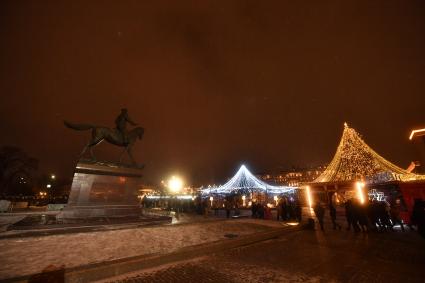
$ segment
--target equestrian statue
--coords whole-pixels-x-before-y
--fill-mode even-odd
[[[129,131],[127,131],[127,122],[133,126],[138,125],[130,119],[127,109],[123,108],[115,121],[116,128],[112,129],[107,127],[98,126],[89,124],[77,124],[66,121],[64,121],[65,126],[72,129],[80,131],[91,130],[91,138],[84,148],[80,155],[80,160],[89,149],[92,161],[96,161],[92,148],[99,144],[104,140],[115,146],[125,147],[120,156],[119,163],[121,163],[124,153],[127,152],[134,166],[137,164],[132,154],[132,148],[137,139],[142,139],[144,132],[144,128],[140,127],[136,127]]]

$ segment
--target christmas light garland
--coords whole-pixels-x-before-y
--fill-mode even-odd
[[[393,180],[407,181],[414,180],[425,179],[425,175],[419,175],[411,173],[393,164],[382,157],[366,144],[355,130],[351,128],[345,122],[342,137],[334,157],[326,169],[314,182],[356,181],[364,179],[370,183],[374,183]]]
[[[228,182],[221,186],[217,187],[210,187],[202,190],[202,194],[228,194],[238,192],[238,191],[261,192],[273,194],[289,193],[293,193],[296,188],[287,186],[273,186],[266,183],[256,178],[243,164],[238,171]]]

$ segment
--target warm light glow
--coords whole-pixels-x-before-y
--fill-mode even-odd
[[[51,176],[51,179],[55,179],[56,177],[53,173]]]
[[[243,205],[245,208],[246,204],[246,196],[244,195],[242,197]]]
[[[309,207],[310,208],[312,208],[312,198],[310,188],[308,185],[306,188],[307,199]]]
[[[46,187],[47,188],[51,188],[51,184],[47,184]]]
[[[168,181],[168,187],[172,192],[176,193],[180,191],[183,187],[183,182],[181,178],[174,176],[172,176]]]
[[[423,133],[421,132],[425,133],[425,128],[421,129],[417,129],[412,131],[410,135],[409,140],[412,140],[415,134],[418,133]]]
[[[362,188],[364,187],[364,183],[362,182],[356,182],[358,197],[360,201],[361,204],[364,204],[365,201]]]

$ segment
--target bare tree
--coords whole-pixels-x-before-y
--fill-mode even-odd
[[[38,168],[38,160],[34,158],[30,157],[21,149],[17,147],[13,146],[4,146],[0,148],[0,194],[12,193],[16,194],[21,193],[23,188],[30,188],[34,180],[34,174]]]

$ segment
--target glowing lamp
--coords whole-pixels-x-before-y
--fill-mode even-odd
[[[421,135],[421,136],[425,135],[425,127],[424,129],[420,129],[412,130],[412,131],[409,137],[409,140],[411,140],[415,137],[413,136],[417,136]]]
[[[360,201],[361,204],[364,204],[365,201],[364,197],[363,192],[364,183],[362,182],[356,182],[357,191],[358,197]]]
[[[174,176],[173,176],[169,179],[168,184],[168,188],[172,191],[170,192],[176,193],[180,191],[183,187],[183,182],[181,178]]]
[[[306,189],[307,201],[310,208],[312,208],[312,197],[310,189],[310,186],[307,186]]]

